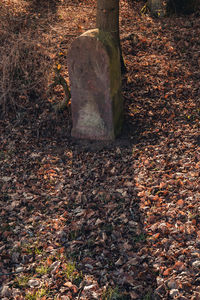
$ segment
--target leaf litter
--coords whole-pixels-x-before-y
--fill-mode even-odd
[[[5,299],[176,299],[199,299],[200,295],[200,220],[199,201],[200,197],[199,108],[199,12],[189,16],[175,16],[162,19],[154,19],[147,15],[141,15],[142,2],[121,2],[121,24],[122,46],[128,71],[123,80],[123,94],[125,101],[125,124],[122,136],[113,143],[82,141],[75,141],[70,136],[69,112],[64,112],[56,117],[51,115],[47,105],[37,121],[31,113],[26,117],[33,118],[32,123],[12,125],[8,119],[1,123],[1,145],[0,156],[1,172],[0,185],[1,189],[0,212],[0,287],[1,297]],[[59,28],[62,24],[62,20],[73,7],[62,2],[63,15],[55,26],[55,40],[59,40]],[[79,10],[78,28],[84,28],[87,9]],[[64,51],[72,37],[66,37],[58,51]],[[86,1],[91,13],[95,14],[93,1]],[[77,10],[83,6],[82,2],[77,2]],[[39,127],[39,135],[35,128]],[[49,114],[54,120],[49,120]]]

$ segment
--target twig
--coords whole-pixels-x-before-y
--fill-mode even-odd
[[[67,107],[70,99],[71,98],[71,94],[67,83],[63,76],[60,73],[60,69],[56,68],[55,69],[55,75],[53,81],[53,83],[49,86],[47,94],[50,94],[53,89],[57,86],[60,85],[63,87],[65,95],[65,99],[59,104],[55,106],[55,110],[60,111]]]
[[[84,280],[83,283],[82,283],[78,293],[78,297],[77,300],[80,300],[81,295],[86,285],[86,283]]]
[[[15,274],[26,272],[31,271],[29,270],[24,270],[20,271],[15,271],[7,273],[0,273],[0,276],[9,276]]]

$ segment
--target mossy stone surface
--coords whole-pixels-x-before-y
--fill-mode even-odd
[[[110,140],[115,138],[121,131],[123,115],[123,102],[121,94],[121,82],[120,59],[120,55],[119,50],[116,46],[110,34],[105,32],[95,29],[86,32],[77,38],[72,44],[68,54],[68,65],[70,80],[72,100],[71,99],[72,109],[72,118],[73,122],[72,135],[77,138],[81,138],[97,140]]]

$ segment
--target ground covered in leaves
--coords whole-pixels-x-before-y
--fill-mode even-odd
[[[0,289],[1,299],[134,299],[200,299],[200,147],[199,123],[200,119],[200,16],[198,11],[192,15],[167,17],[162,19],[154,19],[148,14],[140,14],[144,3],[140,1],[121,1],[121,11],[120,22],[122,46],[128,73],[123,78],[123,92],[125,107],[125,121],[122,135],[114,143],[105,143],[73,140],[70,136],[71,124],[70,111],[55,113],[46,98],[29,103],[29,109],[19,112],[13,120],[7,118],[0,121],[0,187],[1,191],[0,208]],[[73,39],[83,31],[95,27],[95,1],[74,1],[48,2],[46,6],[33,5],[31,15],[44,36],[50,30],[54,45],[48,48],[50,59],[63,65],[66,61],[65,53]],[[20,22],[25,26],[33,26],[27,20],[22,18]],[[62,90],[57,90],[57,99],[62,98]],[[7,6],[11,5],[13,1],[3,1]],[[52,23],[48,24],[48,16]]]

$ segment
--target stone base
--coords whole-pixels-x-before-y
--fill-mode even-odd
[[[147,0],[147,5],[149,9],[152,14],[153,15],[157,17],[162,17],[167,16],[174,13],[182,13],[186,14],[193,13],[200,5],[200,0],[153,0]]]
[[[73,127],[71,133],[73,137],[95,140],[112,140],[120,133],[122,125],[123,113],[123,101],[121,95],[121,82],[120,59],[119,49],[114,46],[114,43],[110,34],[95,29],[86,32],[77,38],[72,44],[68,54],[68,66],[72,97],[71,102]]]
[[[166,15],[167,11],[167,4],[169,0],[164,0],[166,1],[160,0],[148,0],[147,3],[147,5],[150,10],[151,14],[157,17],[164,17]]]

